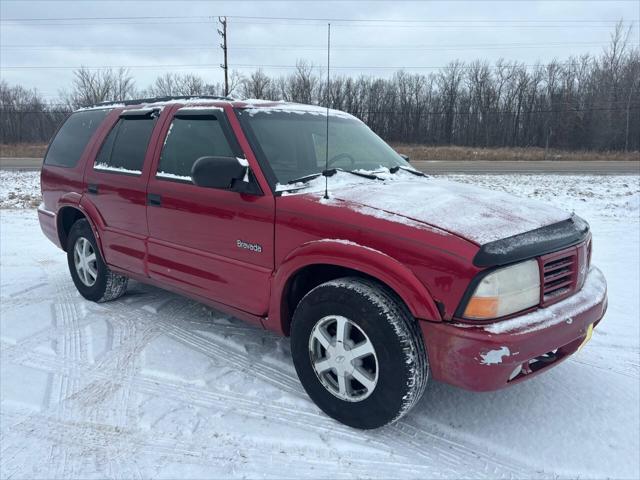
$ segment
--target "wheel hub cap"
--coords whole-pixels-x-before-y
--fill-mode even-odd
[[[324,387],[335,396],[343,400],[353,402],[361,401],[371,395],[377,385],[378,375],[378,362],[375,350],[369,338],[361,328],[348,318],[341,316],[327,316],[319,320],[312,330],[309,342],[309,349],[311,361],[315,372]]]

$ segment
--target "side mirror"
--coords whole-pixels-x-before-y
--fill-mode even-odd
[[[403,154],[399,154],[406,162],[410,163],[410,157],[407,155]]]
[[[191,175],[193,183],[198,186],[202,187],[222,189],[231,189],[236,182],[241,182],[245,176],[248,167],[241,165],[236,158],[232,157],[210,156],[205,156],[197,159],[192,168]]]

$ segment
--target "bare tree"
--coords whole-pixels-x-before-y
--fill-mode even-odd
[[[0,81],[0,143],[36,143],[47,141],[67,115],[67,111],[44,101],[40,94],[37,90],[28,90],[20,86],[9,86],[6,81]]]
[[[115,70],[110,68],[104,69],[92,70],[82,67],[74,72],[74,78],[72,84],[71,92],[61,92],[61,95],[67,104],[72,108],[77,108],[83,106],[91,105],[106,101],[119,101],[131,98],[135,92],[135,83],[128,69],[124,68],[120,68]]]
[[[152,85],[147,91],[147,95],[159,97],[172,96],[193,96],[209,94],[210,86],[206,84],[203,78],[197,75],[188,73],[184,74],[170,73],[166,73],[157,77]]]
[[[228,80],[228,95],[232,97],[237,93],[243,81],[243,76],[239,71],[231,70]],[[224,90],[221,90],[220,95],[224,95]]]
[[[335,76],[327,83],[320,69],[300,59],[294,71],[287,75],[270,76],[260,69],[243,78],[238,72],[230,72],[231,95],[326,105],[349,112],[360,118],[386,140],[432,144],[447,144],[494,147],[509,146],[537,146],[546,148],[640,150],[640,48],[629,43],[629,30],[621,22],[612,33],[610,45],[598,56],[582,56],[530,67],[518,62],[500,60],[493,64],[480,60],[469,63],[454,61],[438,72],[427,75],[399,71],[389,79],[362,75],[357,77]],[[2,97],[2,134],[5,141],[30,141],[20,139],[48,138],[54,107],[45,103],[36,93],[3,84],[0,90]],[[81,69],[75,73],[72,90],[65,98],[70,107],[127,98],[135,94],[133,80],[127,71],[118,71]],[[157,78],[144,93],[150,96],[186,95],[221,95],[224,87],[219,83],[208,84],[199,75],[168,73]]]
[[[262,69],[258,69],[242,81],[241,86],[241,93],[244,98],[267,99],[271,82],[271,79],[266,75]]]

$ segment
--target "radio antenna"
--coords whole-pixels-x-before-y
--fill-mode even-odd
[[[331,26],[328,22],[327,61],[327,77],[326,96],[325,100],[326,104],[326,141],[325,164],[325,171],[323,172],[325,177],[325,193],[324,198],[327,199],[329,198],[328,193],[328,178],[329,174],[328,170],[329,162],[329,105],[330,71],[330,58]]]

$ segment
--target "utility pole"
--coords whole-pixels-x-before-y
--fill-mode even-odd
[[[222,42],[220,45],[223,51],[224,59],[224,63],[220,65],[224,72],[224,95],[229,96],[228,75],[227,50],[227,17],[218,17],[218,21],[220,24],[222,29],[217,29],[218,34],[222,37]]]

